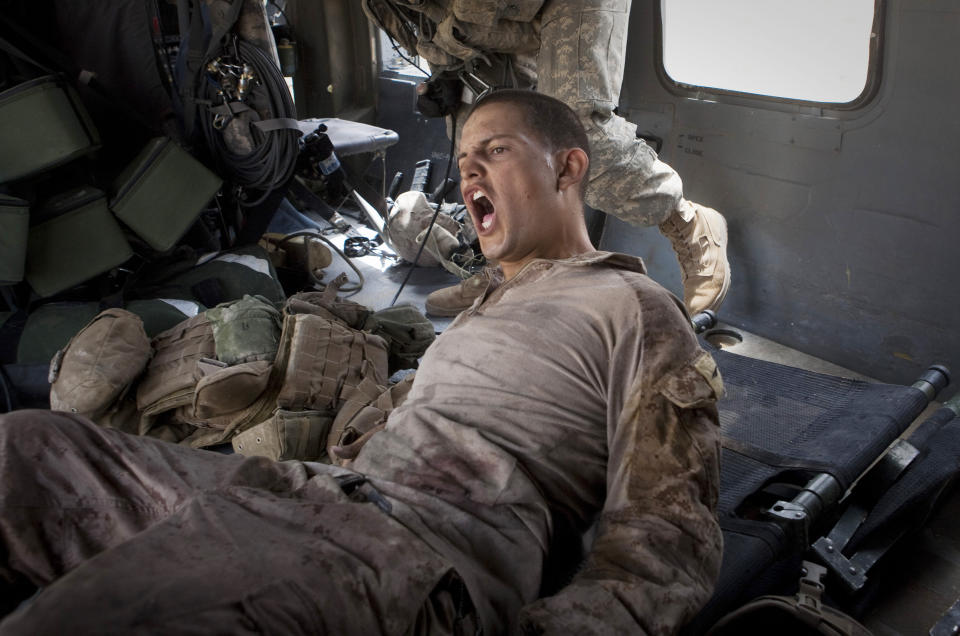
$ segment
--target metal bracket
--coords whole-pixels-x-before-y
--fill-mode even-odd
[[[780,500],[765,512],[772,521],[778,522],[785,532],[789,544],[805,547],[808,543],[809,517],[805,508],[791,501],[784,501]]]
[[[839,482],[829,473],[819,473],[809,480],[802,490],[790,501],[778,501],[766,511],[768,517],[779,524],[786,532],[789,540],[805,549],[809,546],[809,532],[812,525],[820,516],[822,512],[837,502],[843,495],[843,490]]]
[[[865,547],[849,558],[842,553],[850,540],[869,515],[870,510],[875,503],[917,457],[920,453],[912,444],[898,439],[861,480],[857,486],[855,499],[844,513],[828,535],[817,540],[811,548],[852,593],[861,590],[866,583],[868,572],[889,549],[900,535],[877,546]]]

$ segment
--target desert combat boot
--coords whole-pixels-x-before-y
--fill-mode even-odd
[[[726,251],[728,241],[727,226],[724,218],[717,210],[684,200],[682,204],[694,209],[690,220],[685,220],[680,212],[676,211],[659,226],[660,232],[669,239],[680,263],[684,293],[684,302],[691,315],[708,309],[717,311],[729,289],[731,277]]]
[[[490,283],[489,274],[484,270],[453,286],[437,290],[427,296],[425,303],[426,314],[440,317],[450,317],[455,316],[472,305],[476,298],[482,295]]]

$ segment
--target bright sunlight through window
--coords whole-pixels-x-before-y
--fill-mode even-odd
[[[879,34],[872,33],[875,0],[661,0],[664,68],[671,79],[682,84],[814,102],[845,103],[855,100],[863,91],[867,83],[871,39]]]

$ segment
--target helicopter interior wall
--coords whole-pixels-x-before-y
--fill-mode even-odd
[[[950,61],[960,56],[960,9],[948,1],[885,2],[881,80],[877,94],[860,108],[843,112],[739,97],[671,92],[657,74],[656,0],[634,0],[620,112],[638,125],[638,132],[664,139],[661,157],[683,177],[687,197],[720,210],[728,217],[733,284],[720,314],[724,321],[884,381],[910,382],[924,366],[938,361],[960,370],[960,294],[957,241],[960,236],[960,154],[956,149],[960,128],[955,106],[960,98],[960,72]],[[655,229],[631,227],[612,218],[608,220],[601,246],[643,256],[653,277],[676,292],[680,291],[679,271],[669,245]]]
[[[670,91],[658,73],[657,0],[634,0],[620,112],[637,124],[639,133],[663,139],[662,158],[680,172],[688,198],[720,209],[729,221],[733,285],[720,314],[723,321],[885,382],[910,382],[930,363],[941,362],[960,370],[960,298],[956,237],[960,236],[960,153],[956,152],[960,121],[953,115],[960,93],[959,70],[943,61],[956,59],[960,50],[955,34],[960,24],[960,10],[945,0],[885,0],[879,89],[860,107],[844,111],[744,97]],[[398,170],[406,172],[407,185],[416,160],[434,158],[433,187],[440,182],[449,148],[441,120],[427,120],[412,112],[414,83],[408,79],[380,76],[376,124],[399,131],[401,140],[387,155],[387,180]],[[676,293],[680,292],[679,270],[671,248],[654,228],[633,228],[609,216],[600,247],[643,256],[653,277]]]

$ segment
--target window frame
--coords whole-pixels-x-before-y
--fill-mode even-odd
[[[863,108],[877,96],[881,85],[883,64],[882,54],[887,0],[874,0],[874,12],[871,30],[866,82],[860,94],[850,102],[826,102],[774,96],[677,82],[669,75],[664,64],[662,0],[653,0],[655,25],[654,32],[655,62],[656,73],[660,82],[671,94],[694,99],[720,101],[737,101],[746,100],[785,105],[808,107],[822,110],[851,111]]]

